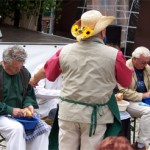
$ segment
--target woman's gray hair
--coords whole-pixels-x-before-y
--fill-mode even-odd
[[[7,64],[11,64],[13,60],[15,60],[22,63],[25,63],[25,61],[27,57],[27,53],[26,52],[21,46],[15,45],[16,46],[8,47],[8,48],[4,50],[3,55],[3,62],[4,60]]]
[[[142,55],[146,57],[150,57],[150,52],[148,48],[141,46],[139,47],[138,47],[134,50],[132,54],[132,58],[135,57],[136,58],[140,58],[141,54]]]

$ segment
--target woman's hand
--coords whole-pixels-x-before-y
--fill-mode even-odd
[[[23,110],[19,108],[13,108],[12,116],[13,115],[15,117],[20,117],[24,116]]]

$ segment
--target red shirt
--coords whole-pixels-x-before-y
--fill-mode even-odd
[[[132,73],[133,71],[126,66],[126,60],[121,51],[118,51],[116,59],[115,68],[115,74],[116,80],[118,83],[124,87],[129,87],[131,83],[132,77],[131,79]],[[55,81],[56,78],[61,74],[61,70],[59,62],[59,55],[62,49],[58,50],[50,59],[49,58],[45,64],[44,68],[45,70],[46,78],[51,81]]]

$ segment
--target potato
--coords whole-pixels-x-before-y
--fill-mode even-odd
[[[123,93],[118,93],[114,96],[116,96],[117,101],[119,101],[123,100]]]
[[[25,107],[24,112],[27,116],[32,116],[32,115],[31,111],[27,108],[26,109]]]

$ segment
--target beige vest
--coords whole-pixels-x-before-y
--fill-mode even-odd
[[[61,96],[67,99],[71,99],[72,100],[81,102],[86,103],[102,104],[107,102],[111,96],[114,89],[116,85],[116,79],[114,75],[116,58],[117,54],[117,50],[111,47],[109,47],[101,43],[99,39],[95,38],[90,39],[65,46],[62,50],[59,57],[60,65],[62,69],[62,79],[63,77],[62,84],[63,86],[61,92]],[[61,100],[60,105],[59,118],[70,121],[82,122],[86,123],[90,123],[92,109],[93,108],[77,104],[69,103]],[[103,123],[109,123],[113,122],[113,117],[110,111],[107,106],[103,106],[99,111],[97,118],[98,124]]]

